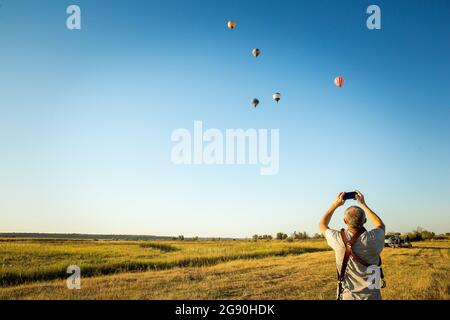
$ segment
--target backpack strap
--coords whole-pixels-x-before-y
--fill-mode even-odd
[[[352,257],[358,262],[367,267],[370,266],[363,259],[358,256],[353,252],[352,247],[356,242],[361,235],[361,234],[365,232],[367,230],[364,228],[359,228],[355,233],[350,240],[347,237],[344,229],[341,229],[340,234],[345,246],[345,252],[340,272],[338,272],[338,281],[343,281],[344,279],[346,270],[350,256]]]
[[[345,229],[341,229],[340,232],[341,237],[344,243],[345,249],[344,257],[342,263],[340,272],[337,272],[338,280],[338,292],[337,299],[340,300],[343,289],[342,285],[345,277],[346,268],[347,268],[350,257],[359,263],[364,266],[369,267],[370,265],[355,253],[352,248],[358,239],[366,230],[365,228],[359,228],[353,235],[349,240],[345,233]],[[384,288],[385,284],[384,279],[384,275],[383,271],[381,267],[382,262],[380,256],[378,265],[380,268],[380,274]]]

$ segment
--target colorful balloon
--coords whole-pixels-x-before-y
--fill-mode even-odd
[[[277,103],[279,102],[281,98],[281,94],[277,92],[278,93],[273,94],[273,98]]]
[[[335,78],[334,82],[336,86],[341,87],[343,86],[344,82],[345,81],[343,77],[339,76]]]
[[[255,109],[258,105],[259,103],[259,100],[255,98],[251,101],[251,102]]]
[[[236,23],[233,21],[229,21],[228,24],[228,28],[232,30],[236,27]]]
[[[252,54],[254,57],[258,57],[261,53],[260,49],[256,48],[252,50]]]

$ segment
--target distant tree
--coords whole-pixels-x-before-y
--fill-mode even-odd
[[[288,235],[282,232],[278,232],[276,235],[276,239],[279,240],[285,240],[288,236]]]
[[[183,241],[185,240],[183,239],[185,239],[183,235],[179,235],[178,238],[178,240]]]
[[[407,236],[410,240],[411,241],[419,241],[423,240],[421,234],[415,231],[407,233],[403,235],[402,234],[402,239],[406,239]]]
[[[410,241],[415,241],[430,240],[434,239],[436,233],[428,231],[423,228],[419,227],[417,227],[417,229],[411,232],[402,235],[402,239],[404,239],[407,237],[409,237]]]
[[[317,233],[315,233],[313,237],[313,239],[322,239],[325,237],[321,234]]]
[[[253,235],[252,239],[254,240],[252,241],[256,241],[260,238],[259,237],[256,233],[255,235]]]
[[[387,237],[394,236],[399,236],[402,234],[398,232],[387,232],[385,236]]]
[[[191,239],[194,241],[198,241],[199,239],[198,235],[197,237],[196,235],[195,237]]]
[[[435,233],[434,232],[426,231],[428,230],[423,230],[421,234],[423,240],[430,240],[434,238],[435,237]]]
[[[287,242],[293,242],[294,240],[292,236],[288,237],[286,239]]]
[[[310,238],[308,234],[305,232],[300,232],[294,231],[294,233],[290,236],[294,239],[303,240],[308,239]]]

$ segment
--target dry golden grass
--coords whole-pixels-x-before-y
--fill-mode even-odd
[[[308,252],[328,250],[324,241],[307,241],[290,243],[283,241],[174,241],[147,242],[141,241],[95,241],[44,239],[0,239],[0,286],[16,285],[36,281],[42,281],[67,278],[66,270],[69,265],[76,265],[80,267],[85,277],[97,276],[134,271],[164,270],[179,267],[201,267],[214,265],[219,263],[241,259],[259,259],[272,256],[283,256]]]
[[[335,291],[335,270],[333,253],[329,251],[281,256],[272,256],[249,259],[239,259],[202,267],[175,267],[169,270],[126,273],[87,278],[82,278],[82,290],[68,290],[64,280],[43,281],[20,285],[0,288],[0,299],[334,299]],[[418,244],[412,249],[386,249],[383,253],[384,269],[388,286],[382,291],[384,299],[450,299],[450,241],[444,242],[426,242]],[[288,245],[286,242],[260,242],[268,247]],[[311,246],[314,242],[297,242],[296,246]],[[232,242],[234,246],[245,245],[259,245],[254,243]],[[195,246],[203,246],[202,242],[197,242]],[[324,247],[322,242],[318,247]]]

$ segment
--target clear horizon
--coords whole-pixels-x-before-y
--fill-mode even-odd
[[[6,232],[161,235],[240,238],[260,234],[300,231],[318,233],[318,222],[338,192],[358,189],[364,193],[368,205],[384,220],[388,231],[407,232],[420,227],[438,233],[450,232],[450,89],[450,1],[435,0],[433,7],[418,0],[406,2],[378,1],[382,14],[382,30],[369,30],[366,26],[368,1],[280,1],[256,0],[238,1],[174,0],[134,1],[38,1],[16,0],[2,2],[0,9],[0,174],[0,231]],[[261,176],[256,165],[208,166],[176,166],[171,161],[171,133],[180,127],[192,130],[195,120],[202,120],[205,129],[279,129],[279,173],[272,176]],[[68,30],[66,8],[72,4],[81,6],[82,30]],[[343,228],[343,212],[348,203],[332,219],[331,228]],[[338,89],[333,82],[336,75],[345,77],[344,87]],[[276,91],[282,94],[278,105],[271,97]],[[227,29],[228,20],[236,20],[235,30]],[[255,110],[250,103],[256,97],[261,102]],[[255,47],[262,51],[257,59],[251,53]]]

